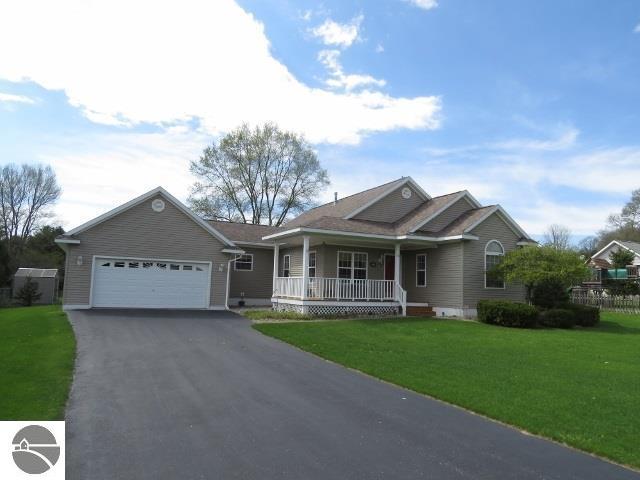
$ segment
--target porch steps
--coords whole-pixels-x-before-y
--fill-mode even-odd
[[[435,316],[436,313],[431,306],[407,306],[407,316]]]

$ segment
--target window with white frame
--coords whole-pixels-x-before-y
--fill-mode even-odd
[[[367,279],[367,269],[368,257],[367,253],[338,251],[338,278],[345,279]]]
[[[235,264],[234,269],[237,271],[253,271],[253,254],[244,254],[236,257],[236,261],[233,263]]]
[[[490,240],[485,247],[485,288],[492,288],[501,289],[505,288],[504,280],[498,273],[493,270],[496,266],[500,264],[504,255],[504,249],[501,243],[496,240]]]
[[[416,287],[426,287],[426,276],[427,272],[426,271],[427,267],[426,258],[426,254],[416,254]]]
[[[290,275],[290,255],[284,255],[283,258],[283,277],[289,277]]]
[[[308,266],[308,277],[311,278],[315,278],[316,276],[316,253],[315,251],[311,251],[310,253],[309,251]]]

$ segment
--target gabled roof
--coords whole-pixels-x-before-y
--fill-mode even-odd
[[[613,245],[616,244],[623,248],[628,250],[639,256],[640,256],[640,243],[637,242],[613,240],[600,250],[594,254],[591,258],[595,258],[601,254]]]
[[[110,219],[145,201],[150,199],[159,194],[208,232],[228,246],[235,247],[235,244],[224,235],[189,209],[185,205],[163,188],[159,186],[140,196],[93,219],[67,232],[56,239],[56,243],[79,243],[79,240],[72,237]]]
[[[16,272],[14,276],[17,277],[47,278],[56,278],[58,271],[57,269],[51,269],[29,268],[19,268]]]
[[[336,203],[332,202],[308,210],[286,223],[285,227],[290,228],[309,224],[314,221],[322,217],[351,218],[402,186],[409,182],[414,188],[426,200],[430,198],[426,192],[410,177],[403,177],[398,179],[343,198],[338,199]]]

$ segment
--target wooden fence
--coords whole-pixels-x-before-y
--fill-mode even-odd
[[[573,292],[571,295],[571,302],[576,304],[587,305],[602,308],[600,309],[628,313],[640,314],[640,295],[618,296],[608,295],[603,292],[597,292],[592,291],[588,292]]]

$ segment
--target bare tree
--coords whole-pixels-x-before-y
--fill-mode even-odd
[[[578,244],[578,252],[586,259],[591,258],[598,250],[599,239],[595,236],[587,236],[581,240]]]
[[[198,161],[191,162],[191,170],[199,180],[193,187],[189,201],[192,208],[199,214],[213,219],[280,226],[291,214],[299,213],[314,203],[319,193],[329,183],[326,170],[322,168],[315,153],[303,137],[294,133],[281,131],[275,124],[268,123],[252,130],[246,124],[224,136],[220,141],[206,148]]]
[[[546,245],[551,246],[559,250],[566,250],[570,249],[570,241],[571,233],[569,229],[565,226],[557,224],[551,224],[548,228],[544,235],[543,243]]]
[[[2,239],[6,242],[7,249],[10,256],[14,254],[19,249],[23,242],[40,224],[41,220],[48,216],[48,207],[55,203],[61,194],[61,190],[57,183],[55,174],[50,166],[32,165],[25,164],[20,166],[11,164],[3,167],[0,173],[0,223]]]

